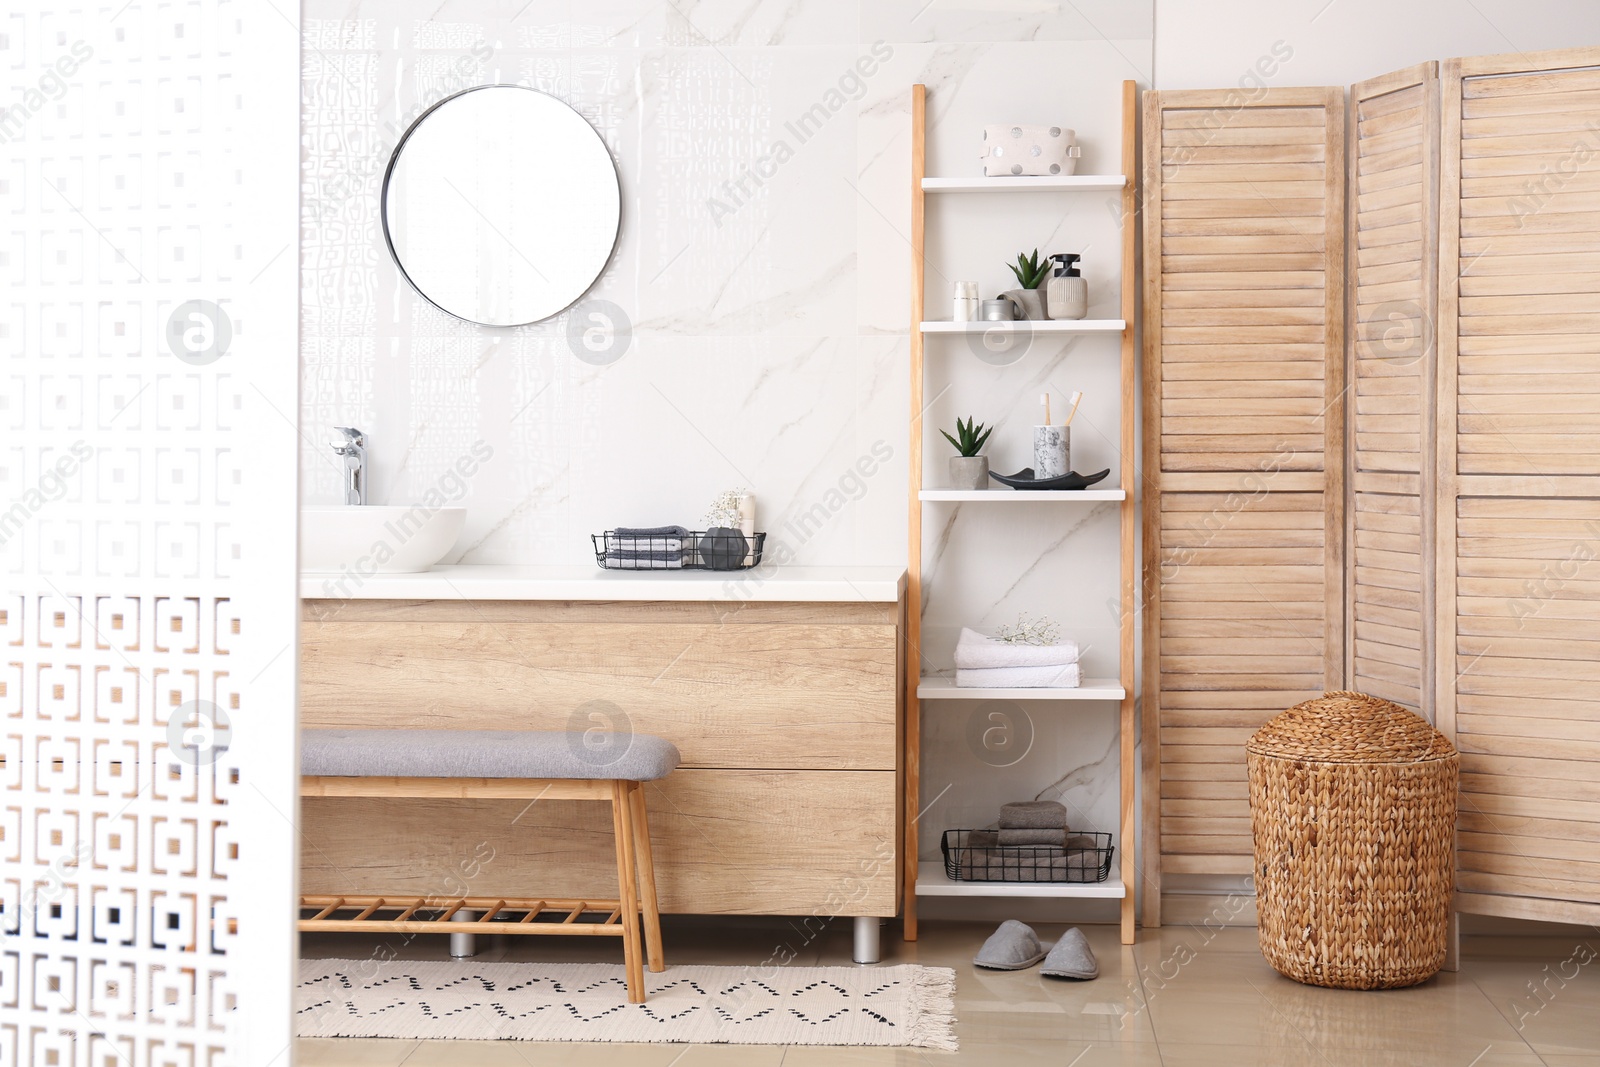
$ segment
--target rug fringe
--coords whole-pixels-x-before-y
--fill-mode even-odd
[[[958,1051],[958,1043],[954,1033],[956,973],[953,969],[921,966],[917,971],[911,1002],[917,1010],[910,1034],[909,1045],[953,1052]]]

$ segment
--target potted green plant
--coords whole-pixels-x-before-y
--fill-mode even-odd
[[[1011,300],[1018,310],[1018,317],[1030,320],[1041,320],[1047,318],[1047,311],[1045,287],[1050,273],[1050,259],[1041,259],[1037,248],[1029,255],[1019,254],[1016,263],[1007,265],[1019,282],[1021,288],[1004,292],[1002,296]]]
[[[974,419],[969,416],[964,425],[958,417],[956,437],[941,429],[941,434],[957,449],[958,455],[949,458],[949,469],[951,488],[965,490],[984,490],[989,488],[989,468],[988,457],[979,454],[993,430],[981,424],[974,425]]]

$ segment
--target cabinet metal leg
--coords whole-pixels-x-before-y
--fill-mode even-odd
[[[873,916],[856,916],[854,920],[854,961],[861,964],[877,963],[881,959],[880,936],[880,918]]]
[[[452,958],[467,958],[477,955],[476,940],[476,935],[471,933],[460,933],[452,932],[449,936],[450,940],[449,953]],[[454,918],[460,921],[473,921],[478,917],[476,912],[466,909],[462,909],[456,912]]]

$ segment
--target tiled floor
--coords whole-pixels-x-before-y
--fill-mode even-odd
[[[913,1049],[324,1040],[299,1041],[301,1067],[716,1067],[784,1067],[999,1064],[1009,1067],[1211,1067],[1596,1067],[1600,1057],[1600,937],[1467,938],[1462,969],[1411,989],[1366,993],[1305,987],[1275,974],[1258,954],[1255,929],[1203,930],[1180,925],[1142,933],[1136,947],[1122,948],[1112,927],[1087,927],[1102,975],[1089,983],[1053,982],[1033,970],[1011,973],[974,970],[969,960],[994,924],[926,923],[919,942],[903,943],[895,927],[885,928],[885,963],[915,962],[956,968],[959,1054]],[[782,920],[679,918],[666,927],[668,962],[760,964],[780,942],[798,943],[797,931]],[[616,944],[502,938],[484,943],[483,960],[611,960]],[[842,920],[807,945],[796,964],[850,964],[850,924]],[[362,958],[371,954],[371,941],[325,936],[306,943],[307,955]],[[445,951],[442,938],[418,943],[417,958],[439,958]],[[1038,925],[1042,940],[1053,939],[1064,928]]]

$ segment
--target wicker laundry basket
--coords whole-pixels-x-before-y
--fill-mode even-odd
[[[1247,752],[1260,944],[1267,961],[1283,975],[1312,985],[1360,989],[1403,987],[1426,981],[1444,962],[1451,901],[1459,756],[1448,740],[1421,717],[1389,701],[1354,692],[1330,692],[1278,714],[1249,739]]]

